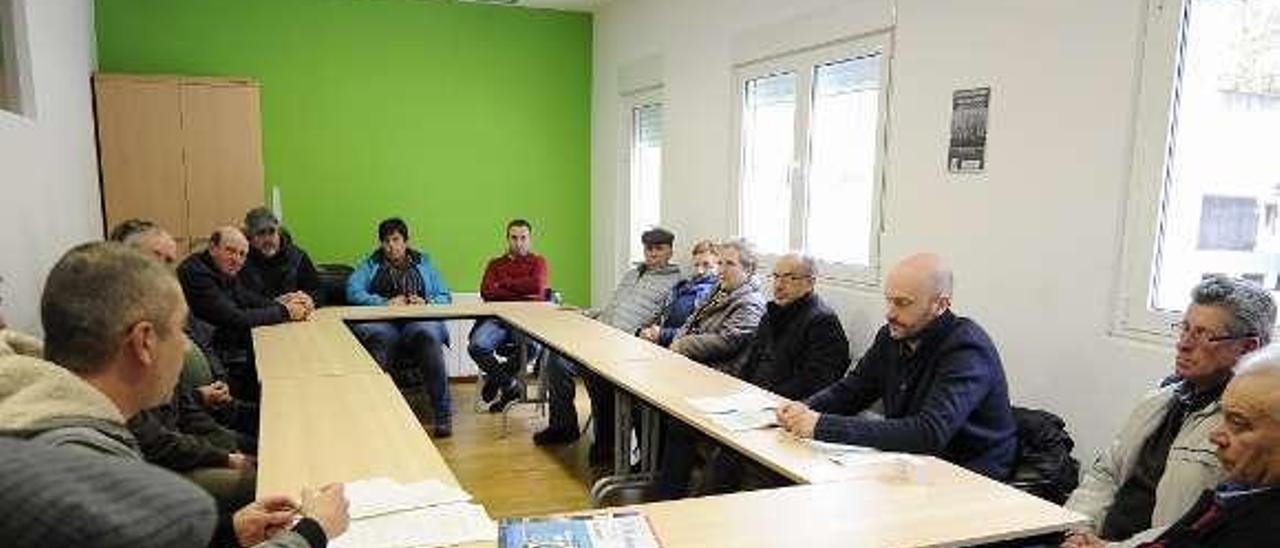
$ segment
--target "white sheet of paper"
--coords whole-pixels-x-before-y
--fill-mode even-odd
[[[497,525],[492,521],[482,506],[468,503],[452,503],[376,516],[352,521],[346,533],[328,542],[331,548],[409,548],[449,546],[470,542],[496,542],[498,533]]]
[[[656,548],[660,547],[645,517],[639,514],[631,515],[615,515],[605,519],[590,520],[589,529],[593,546],[604,548]]]
[[[772,410],[778,407],[778,403],[766,395],[757,391],[746,390],[738,393],[720,397],[689,398],[687,402],[700,412],[707,414],[723,414],[741,411],[756,411],[768,409]]]
[[[429,480],[412,484],[401,484],[387,478],[374,478],[349,482],[344,487],[344,492],[349,502],[349,514],[352,520],[430,506],[471,500],[471,496],[460,489],[446,485],[436,480]]]
[[[833,455],[849,453],[878,453],[879,450],[871,447],[827,442],[809,439],[807,442],[812,448],[826,455]]]
[[[736,411],[728,413],[707,415],[709,419],[716,424],[731,431],[736,432],[774,427],[778,425],[775,412],[769,409],[750,411]]]

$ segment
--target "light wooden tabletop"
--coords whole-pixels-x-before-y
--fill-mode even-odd
[[[592,369],[626,391],[794,481],[809,485],[642,505],[664,546],[958,546],[1054,532],[1082,522],[1084,517],[938,459],[924,458],[923,472],[912,479],[868,477],[866,469],[837,464],[813,446],[774,429],[731,432],[710,421],[686,401],[691,397],[724,396],[755,387],[579,314],[542,303],[475,303],[458,305],[329,308],[318,310],[313,320],[253,330],[263,388],[258,492],[295,494],[303,487],[382,476],[408,482],[434,478],[457,485],[454,477],[390,378],[382,374],[342,320],[499,317]]]
[[[892,476],[746,492],[637,506],[648,518],[663,547],[730,546],[739,548],[794,546],[805,548],[847,546],[896,548],[971,545],[1033,536],[1062,530],[1065,525],[1082,523],[1082,517],[1065,509],[938,459],[924,457],[927,481],[906,481]]]
[[[260,380],[264,382],[277,379],[371,373],[381,371],[377,364],[342,321],[325,318],[256,328],[252,331],[257,371]]]
[[[389,477],[403,483],[435,479],[457,486],[456,479],[390,378],[379,372],[366,374],[279,379],[264,381],[262,389],[263,411],[261,417],[259,452],[258,494],[297,494],[304,487],[376,477]]]

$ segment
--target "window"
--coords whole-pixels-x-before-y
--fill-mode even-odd
[[[1280,139],[1280,0],[1165,0],[1153,3],[1147,40],[1135,146],[1134,179],[1126,230],[1126,287],[1123,328],[1164,335],[1163,325],[1187,306],[1190,290],[1204,275],[1218,273],[1251,279],[1274,291],[1280,288],[1280,233],[1276,219],[1280,201],[1280,157],[1274,150]]]
[[[644,261],[643,248],[640,242],[640,234],[647,230],[660,224],[660,197],[661,191],[663,106],[654,93],[631,96],[626,103],[628,122],[625,126],[628,130],[627,177],[629,187],[627,245],[630,261],[635,262]]]
[[[19,47],[24,44],[20,31],[18,12],[20,5],[13,0],[0,0],[0,110],[21,114],[25,112],[22,91],[23,81],[19,53]]]
[[[738,120],[741,155],[738,170],[739,232],[756,244],[764,254],[774,255],[801,249],[824,262],[824,273],[837,279],[876,282],[885,104],[888,74],[887,36],[878,36],[743,66],[737,71],[742,106]]]

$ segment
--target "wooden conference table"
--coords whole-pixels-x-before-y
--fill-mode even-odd
[[[1062,530],[1084,522],[1082,516],[936,458],[921,458],[910,479],[891,474],[868,474],[866,469],[838,464],[813,446],[774,429],[732,432],[710,421],[687,402],[691,397],[724,396],[750,389],[750,385],[573,312],[542,303],[477,303],[473,304],[390,307],[343,307],[319,309],[309,321],[253,329],[262,400],[258,485],[259,493],[296,493],[304,487],[382,476],[406,482],[436,479],[456,486],[458,482],[399,392],[347,328],[345,321],[421,318],[449,319],[497,317],[614,383],[621,404],[633,398],[680,421],[798,484],[792,487],[640,505],[663,546],[959,546],[1028,537]],[[618,469],[628,466],[619,456]]]

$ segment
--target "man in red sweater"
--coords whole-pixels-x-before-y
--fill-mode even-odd
[[[506,230],[507,253],[489,261],[482,281],[481,296],[486,301],[544,301],[549,286],[547,263],[543,257],[531,252],[532,238],[531,225],[525,219],[516,219],[508,223]],[[468,353],[486,376],[481,392],[482,399],[489,404],[489,412],[501,412],[505,407],[518,399],[523,391],[517,376],[517,359],[500,360],[494,351],[513,342],[511,329],[500,320],[491,318],[477,321],[469,336]]]

